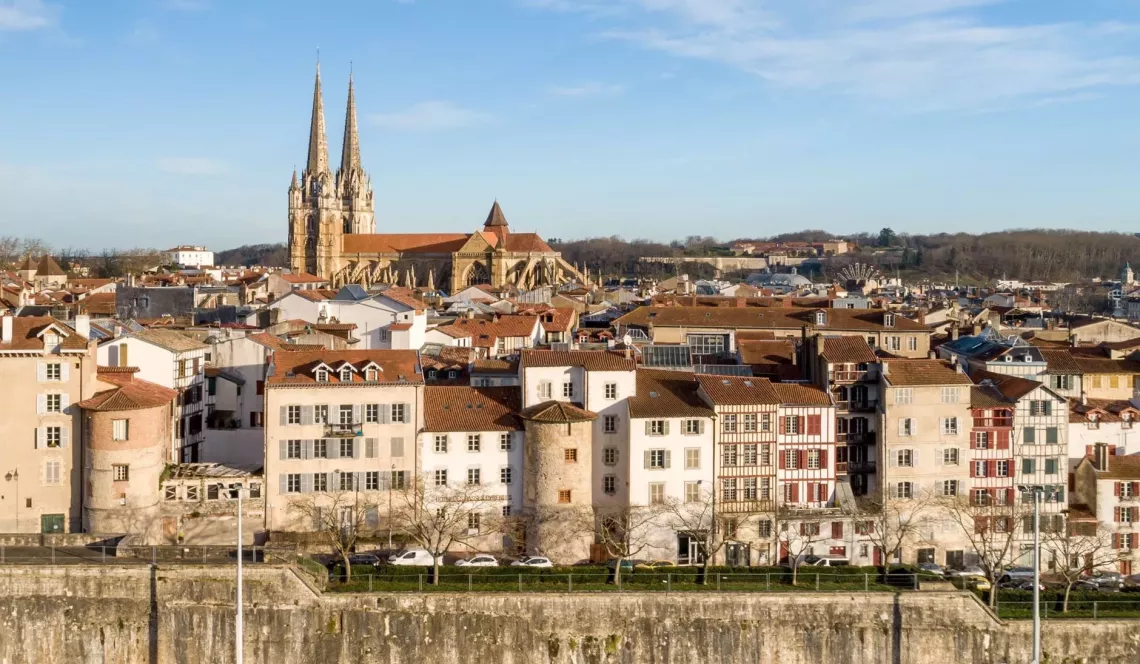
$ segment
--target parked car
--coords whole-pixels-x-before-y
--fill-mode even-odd
[[[632,571],[637,563],[642,565],[643,561],[636,561],[629,559],[621,559],[621,571]],[[613,569],[617,566],[618,558],[612,558],[606,561],[605,566],[608,569]]]
[[[529,556],[513,562],[512,561],[511,566],[523,567],[546,568],[552,568],[553,564],[547,557]]]
[[[659,570],[678,567],[675,562],[666,560],[656,560],[638,563],[633,566],[633,570]]]
[[[1112,571],[1106,571],[1096,570],[1089,575],[1080,579],[1080,583],[1096,587],[1091,589],[1116,591],[1121,590],[1125,587],[1125,579],[1120,573]]]
[[[992,589],[992,585],[989,580],[982,576],[969,576],[964,578],[966,587],[969,589],[981,592],[987,592]]]
[[[1003,582],[1015,580],[1032,580],[1034,573],[1033,567],[1012,567],[1005,570],[998,578],[999,588]]]
[[[357,553],[349,556],[349,561],[352,566],[368,566],[377,567],[381,565],[381,560],[378,555],[369,553]]]
[[[945,572],[942,567],[935,563],[920,563],[918,566],[920,573],[941,577],[945,576]]]
[[[392,554],[388,559],[389,564],[393,565],[408,566],[432,566],[438,561],[439,564],[443,564],[443,556],[437,558],[427,551],[422,549],[410,549]]]
[[[480,554],[471,557],[467,559],[461,559],[455,562],[455,566],[466,567],[496,567],[500,565],[497,559],[490,555]]]
[[[954,569],[946,571],[945,574],[951,577],[968,578],[972,577],[979,578],[986,578],[987,576],[985,570],[979,566],[973,565],[958,569]]]
[[[998,581],[998,589],[1032,591],[1034,584],[1032,579],[1020,579],[1015,578]],[[1046,589],[1044,584],[1038,584],[1038,589],[1043,592]]]
[[[819,567],[837,567],[850,565],[850,560],[844,557],[838,556],[821,556],[808,555],[801,561],[800,565],[807,565]]]

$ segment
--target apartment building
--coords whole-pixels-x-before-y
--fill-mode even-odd
[[[279,321],[296,319],[317,323],[355,324],[354,334],[360,339],[361,349],[419,349],[426,340],[427,320],[424,305],[410,289],[394,287],[375,293],[366,291],[359,285],[352,284],[344,287],[330,298],[326,291],[293,290],[267,306],[269,311],[276,311]]]
[[[475,349],[476,357],[480,359],[504,358],[535,347],[544,336],[538,315],[497,315],[492,319],[462,318],[455,321],[452,325],[435,329],[457,336],[460,332],[467,333],[470,337],[470,346]]]
[[[355,500],[367,500],[373,508],[370,522],[377,524],[390,487],[400,488],[412,480],[417,468],[418,433],[423,427],[424,380],[415,350],[366,350],[358,351],[308,351],[275,353],[267,374],[265,390],[266,425],[265,440],[266,530],[305,532],[312,528],[291,504],[297,501],[329,502],[332,494],[352,494]]]
[[[1135,425],[1140,419],[1140,410],[1129,400],[1085,399],[1070,400],[1068,422],[1068,471],[1073,471],[1085,456],[1092,454],[1095,443],[1105,443],[1116,449],[1120,455],[1140,454],[1140,433]]]
[[[177,390],[179,395],[175,402],[171,445],[173,458],[183,462],[196,462],[202,459],[202,449],[205,438],[205,420],[209,398],[206,386],[205,365],[212,360],[211,347],[184,334],[169,329],[144,329],[134,333],[105,341],[98,348],[98,365],[110,367],[138,367],[137,378]]]
[[[970,387],[971,424],[968,463],[970,496],[972,503],[980,505],[991,504],[996,505],[1011,504],[1016,499],[1015,488],[1016,461],[1013,443],[1014,435],[1014,413],[1016,409],[1016,399],[1012,400],[991,383]]]
[[[94,344],[89,342],[89,322],[85,316],[78,317],[74,328],[50,317],[14,317],[7,315],[0,317],[0,380],[5,398],[0,400],[0,437],[6,442],[0,457],[0,475],[4,488],[0,506],[0,527],[4,532],[35,533],[79,532],[82,527],[81,488],[83,425],[77,404],[95,394],[96,356]]]
[[[836,484],[836,415],[835,406],[827,392],[815,386],[786,383],[773,383],[772,387],[778,398],[776,417],[776,475],[778,496],[781,505],[798,509],[822,509],[833,507]]]
[[[521,513],[523,496],[523,463],[524,437],[522,423],[518,415],[521,409],[520,389],[515,387],[426,386],[424,390],[424,427],[419,436],[419,451],[421,474],[425,481],[437,486],[461,484],[486,488],[482,496],[487,508],[497,514],[472,512],[468,517],[469,539],[462,545],[468,551],[500,551],[506,546],[502,531],[488,528],[496,516],[507,517]]]
[[[1078,504],[1086,506],[1099,523],[1104,525],[1111,533],[1111,546],[1117,553],[1116,569],[1123,575],[1130,575],[1135,572],[1138,559],[1136,551],[1140,548],[1140,455],[1125,456],[1112,454],[1113,450],[1105,443],[1095,445],[1093,454],[1081,460],[1074,474],[1074,499]]]
[[[1134,397],[1136,388],[1140,383],[1140,362],[1130,359],[1111,359],[1106,349],[1099,347],[1092,348],[1082,347],[1070,349],[1072,356],[1082,375],[1082,394],[1092,399],[1128,400]]]
[[[1030,345],[1019,336],[1004,337],[994,328],[988,327],[980,335],[961,337],[945,343],[938,348],[939,357],[953,363],[960,363],[965,371],[970,372],[983,370],[995,373],[1033,378],[1046,370],[1047,364],[1041,349]]]
[[[876,446],[879,403],[879,359],[864,338],[856,336],[817,337],[813,339],[809,360],[813,382],[826,390],[832,396],[836,411],[836,442],[835,459],[837,475],[849,477],[852,491],[856,496],[874,493],[876,489],[875,463],[878,456]]]
[[[716,421],[714,410],[698,395],[699,383],[691,372],[642,369],[637,372],[637,393],[628,398],[629,437],[627,454],[620,445],[604,446],[602,463],[607,469],[595,491],[632,506],[649,506],[686,503],[695,511],[702,510],[714,500],[715,465],[713,440]],[[649,546],[640,557],[676,560],[683,563],[702,562],[698,543],[704,539],[685,531],[683,526],[694,524],[667,518],[651,535]],[[734,466],[740,461],[734,456],[730,461]]]

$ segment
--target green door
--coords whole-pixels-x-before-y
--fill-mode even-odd
[[[41,515],[41,532],[46,534],[49,533],[60,533],[64,532],[64,515],[60,514]]]

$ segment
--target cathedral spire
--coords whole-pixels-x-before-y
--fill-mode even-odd
[[[361,171],[361,160],[354,93],[353,78],[350,72],[344,135],[342,151],[341,168],[342,176],[348,177],[350,173]]]
[[[319,62],[316,71],[308,156],[306,171],[310,176],[328,172],[329,166],[329,160],[324,117]]]

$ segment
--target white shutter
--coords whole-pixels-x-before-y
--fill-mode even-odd
[[[61,412],[67,414],[70,406],[70,395],[65,393],[60,395],[60,400]]]
[[[702,419],[703,420],[698,420],[698,433],[700,434],[704,434],[705,432],[705,428],[706,422]]]
[[[39,415],[45,415],[47,411],[47,395],[43,394],[36,395],[37,413]]]
[[[646,420],[645,423],[645,435],[651,435],[651,420]]]
[[[389,404],[379,404],[379,423],[386,424],[390,422],[391,409]]]
[[[340,458],[340,443],[339,439],[330,439],[326,441],[326,446],[327,458],[332,459]]]
[[[364,479],[364,472],[355,472],[353,482],[354,489],[361,491],[365,490]]]
[[[897,467],[897,452],[892,450],[887,452],[888,464],[889,467]]]
[[[45,362],[37,362],[37,381],[43,383],[41,382],[46,382],[47,371]]]
[[[60,371],[61,381],[67,383],[70,379],[70,362],[60,362],[61,366]]]
[[[651,466],[651,453],[648,449],[644,453],[644,468],[648,470]]]
[[[365,441],[365,457],[371,459],[376,457],[377,453],[377,438],[366,438]]]
[[[43,427],[39,427],[34,430],[34,448],[38,450],[44,447],[45,435]]]
[[[912,459],[912,467],[917,468],[919,467],[919,453],[918,449],[911,449]]]
[[[281,474],[279,477],[279,484],[280,482],[279,490],[279,494],[283,495],[287,494],[288,488],[288,478],[287,474]]]
[[[671,450],[665,450],[664,455],[665,456],[664,463],[664,467],[667,469],[671,467]]]
[[[302,440],[302,458],[306,460],[312,459],[313,456],[314,442],[313,440]]]
[[[363,422],[362,410],[362,406],[360,404],[352,405],[352,412],[353,414],[352,421],[355,425]]]
[[[404,439],[401,437],[395,437],[391,439],[391,452],[390,456],[395,457],[404,457]]]
[[[935,466],[942,466],[943,464],[944,454],[943,450],[940,448],[935,450],[936,455]]]
[[[898,420],[898,436],[905,436],[905,424],[907,420],[905,418]]]
[[[288,406],[280,406],[280,425],[285,427],[288,423]]]
[[[66,426],[62,426],[60,429],[60,448],[66,448],[70,447],[70,428]]]
[[[287,456],[287,444],[288,444],[286,440],[279,440],[279,460],[286,460]]]
[[[670,431],[669,423],[670,425],[669,420],[664,420],[663,423],[663,435],[669,435],[669,429]]]
[[[361,458],[362,452],[362,447],[359,440],[352,439],[353,453],[352,458],[357,459]]]
[[[302,493],[312,493],[314,489],[313,474],[309,473],[301,475],[301,489]]]
[[[897,492],[896,494],[897,489],[895,483],[888,483],[888,491],[887,495],[892,498],[897,498]]]
[[[312,425],[314,421],[314,407],[310,405],[305,405],[301,407],[301,425]]]

